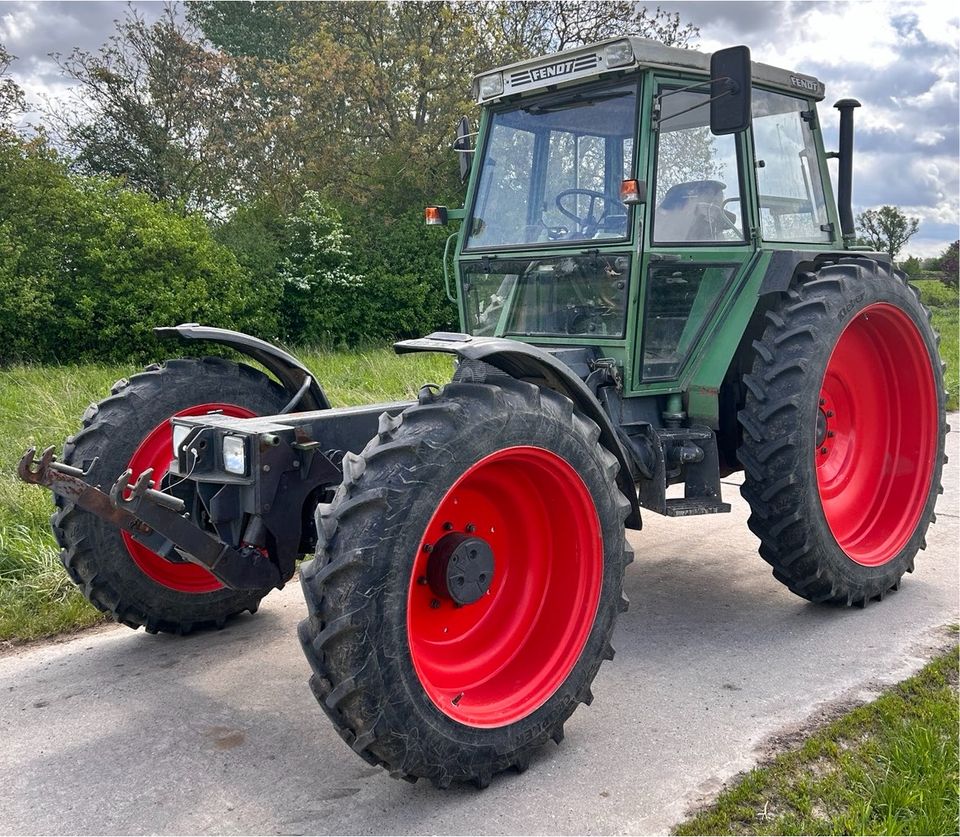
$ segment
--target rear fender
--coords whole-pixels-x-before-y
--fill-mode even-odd
[[[172,327],[153,328],[158,337],[173,337],[185,342],[192,341],[205,341],[227,346],[255,360],[275,376],[293,398],[299,397],[294,404],[289,405],[289,410],[295,406],[299,411],[328,409],[330,404],[316,376],[311,373],[302,362],[285,351],[265,341],[236,331],[204,326],[194,323],[187,323]]]
[[[601,444],[617,458],[620,468],[617,478],[618,485],[631,504],[631,512],[626,522],[628,528],[641,529],[640,508],[627,456],[618,438],[614,425],[596,397],[570,368],[538,347],[517,341],[501,338],[479,337],[458,333],[437,332],[422,338],[401,341],[393,345],[398,354],[422,352],[439,352],[453,354],[464,359],[484,362],[515,378],[554,390],[570,398],[579,410],[599,425]]]

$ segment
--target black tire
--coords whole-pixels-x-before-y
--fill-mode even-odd
[[[82,429],[65,443],[63,462],[89,470],[87,481],[108,488],[127,467],[135,451],[149,432],[174,414],[197,405],[212,403],[234,404],[260,415],[278,414],[289,398],[281,386],[250,366],[216,358],[170,360],[115,384],[110,397],[90,406],[84,414]],[[58,496],[51,524],[61,550],[61,561],[72,579],[95,607],[131,628],[145,627],[148,632],[184,634],[201,627],[222,627],[228,618],[244,611],[255,612],[261,599],[270,590],[234,591],[226,588],[200,593],[172,589],[146,575],[134,561],[118,529]]]
[[[746,402],[739,416],[744,438],[738,454],[746,472],[742,494],[752,508],[748,526],[760,540],[760,554],[773,568],[773,574],[794,593],[811,601],[861,606],[899,586],[904,572],[913,572],[916,553],[923,547],[940,488],[946,430],[943,366],[938,353],[939,340],[930,323],[930,314],[902,272],[867,258],[853,258],[801,275],[766,315],[767,322],[762,338],[754,343],[755,356],[751,374],[745,376]],[[873,538],[871,525],[877,530],[876,542],[889,544],[887,552],[878,552],[880,563],[872,566],[854,558],[853,547],[843,548],[830,524],[824,505],[833,497],[818,485],[818,460],[822,466],[841,433],[829,430],[827,422],[841,420],[827,407],[825,374],[841,335],[856,320],[862,330],[883,328],[885,306],[891,306],[890,320],[914,325],[921,341],[915,342],[917,362],[912,370],[892,352],[876,351],[878,370],[896,385],[898,376],[925,375],[927,360],[932,377],[923,384],[929,394],[928,420],[917,426],[933,456],[928,483],[922,475],[927,465],[915,470],[915,527],[912,512],[902,518],[900,534],[884,542],[880,533],[889,531],[879,516],[861,526],[862,538]],[[858,397],[870,384],[863,377],[850,402],[856,408]],[[888,470],[878,484],[893,484]],[[892,456],[889,450],[876,450],[875,457]]]
[[[590,686],[603,660],[613,658],[611,639],[616,614],[628,606],[622,591],[624,567],[633,558],[624,536],[624,520],[631,506],[616,486],[617,460],[598,444],[599,429],[563,396],[502,375],[486,377],[486,383],[450,383],[437,396],[425,387],[417,404],[395,417],[383,414],[379,432],[359,455],[344,459],[344,480],[332,503],[317,508],[319,539],[316,558],[301,565],[301,581],[310,615],[299,627],[300,641],[312,668],[311,689],[343,739],[367,762],[384,766],[393,776],[413,781],[423,776],[439,787],[466,780],[484,788],[494,774],[507,768],[526,769],[532,752],[550,738],[560,743],[564,723],[579,703],[592,701]],[[563,457],[584,481],[598,518],[603,550],[598,611],[579,657],[557,691],[530,714],[504,726],[484,728],[463,724],[439,711],[426,692],[414,668],[407,632],[407,595],[420,541],[435,510],[461,474],[485,457],[516,445],[536,446]]]

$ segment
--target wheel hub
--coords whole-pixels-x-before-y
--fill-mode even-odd
[[[427,566],[427,578],[433,592],[438,596],[451,598],[457,605],[468,605],[479,601],[489,590],[492,582],[494,569],[494,557],[492,548],[482,537],[450,531],[433,546]]]

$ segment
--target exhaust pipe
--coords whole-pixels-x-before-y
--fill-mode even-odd
[[[850,244],[855,237],[855,228],[852,207],[853,147],[853,131],[854,127],[853,110],[862,106],[856,99],[841,99],[833,106],[840,111],[839,138],[839,148],[838,195],[837,199],[841,230],[845,243]]]

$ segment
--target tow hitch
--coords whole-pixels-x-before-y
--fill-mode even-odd
[[[274,587],[282,588],[288,576],[258,548],[251,546],[232,547],[193,523],[181,499],[151,488],[152,469],[147,469],[131,484],[132,471],[128,470],[119,477],[108,493],[86,482],[83,470],[56,461],[53,447],[47,448],[36,460],[36,448],[30,447],[18,463],[18,475],[24,482],[46,487],[56,494],[123,530],[158,554],[173,560],[185,560],[205,568],[227,587],[239,590],[255,590]]]

